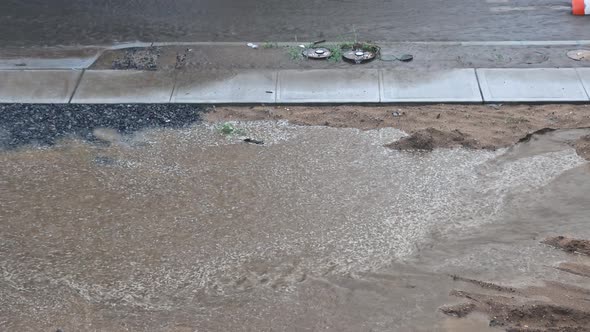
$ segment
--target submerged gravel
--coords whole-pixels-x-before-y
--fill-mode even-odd
[[[51,145],[61,138],[70,137],[78,137],[89,140],[94,140],[93,130],[97,128],[107,128],[116,130],[124,135],[149,127],[171,127],[175,128],[187,126],[200,122],[202,113],[206,110],[204,106],[184,104],[117,104],[111,105],[97,104],[93,105],[79,104],[7,104],[0,106],[0,148],[15,148],[26,144],[41,145]]]

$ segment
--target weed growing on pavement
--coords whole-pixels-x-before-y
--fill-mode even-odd
[[[328,61],[333,62],[337,62],[341,61],[342,57],[343,54],[342,49],[339,45],[330,45],[326,47],[330,50],[331,54],[329,58],[328,57]]]
[[[277,42],[266,42],[263,44],[263,48],[266,49],[280,48],[279,47],[279,46]]]
[[[289,47],[288,52],[289,56],[291,59],[292,60],[301,60],[303,57],[302,53],[302,49],[299,47]]]

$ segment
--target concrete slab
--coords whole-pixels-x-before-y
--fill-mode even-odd
[[[572,102],[589,101],[588,97],[580,80],[575,70],[570,68],[547,68],[545,69],[476,69],[478,76],[484,100],[487,102]]]
[[[473,69],[435,70],[436,71],[413,70],[392,70],[381,70],[381,102],[475,102],[479,103],[483,102],[474,68]]]
[[[178,103],[275,103],[276,97],[276,90],[277,72],[266,70],[259,70],[255,71],[225,72],[200,72],[182,73],[178,78],[172,101]]]
[[[26,48],[4,47],[0,51],[0,69],[24,70],[47,69],[51,70],[66,69],[85,69],[90,67],[99,57],[103,50],[101,47],[84,47],[80,48],[58,47]]]
[[[0,70],[8,69],[17,70],[28,69],[26,70],[41,69],[84,69],[90,67],[98,58],[98,56],[90,58],[74,58],[52,59],[33,59],[29,58],[11,59],[0,59]]]
[[[590,68],[577,68],[576,70],[583,84],[587,94],[590,100]]]
[[[103,70],[86,70],[84,74],[73,98],[71,103],[87,103],[91,104],[102,103],[169,103],[174,87],[174,76],[172,72],[152,71]]]
[[[4,70],[0,72],[0,103],[68,103],[73,93],[82,71],[68,70]]]
[[[284,70],[279,72],[278,85],[278,92],[277,103],[317,103],[374,102],[376,103],[380,101],[379,81],[379,74],[378,70],[368,69],[363,71],[357,70]]]

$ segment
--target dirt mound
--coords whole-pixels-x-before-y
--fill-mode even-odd
[[[590,135],[586,135],[578,139],[575,144],[576,152],[583,158],[590,160]]]
[[[471,313],[476,309],[476,305],[473,303],[462,303],[460,304],[454,305],[444,306],[438,309],[441,311],[441,312],[449,316],[458,317],[456,318],[461,318],[465,317]]]
[[[543,243],[550,245],[563,250],[570,253],[578,253],[590,256],[590,241],[586,240],[582,240],[570,238],[562,236],[547,238]]]
[[[450,131],[443,131],[430,127],[425,129],[419,130],[407,137],[405,137],[393,143],[386,145],[386,147],[399,150],[418,150],[431,151],[436,148],[455,148],[459,147],[466,148],[475,149],[480,147],[477,141],[471,138],[457,129]]]

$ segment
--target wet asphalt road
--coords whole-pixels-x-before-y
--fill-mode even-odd
[[[335,39],[353,39],[355,34],[362,40],[395,41],[569,40],[590,39],[590,17],[575,17],[570,14],[571,1],[563,0],[413,0],[239,0],[115,0],[102,1],[80,0],[75,1],[57,0],[5,0],[0,3],[0,44],[4,46],[75,45],[109,44],[114,42],[141,41],[275,41],[311,40],[320,38]]]

